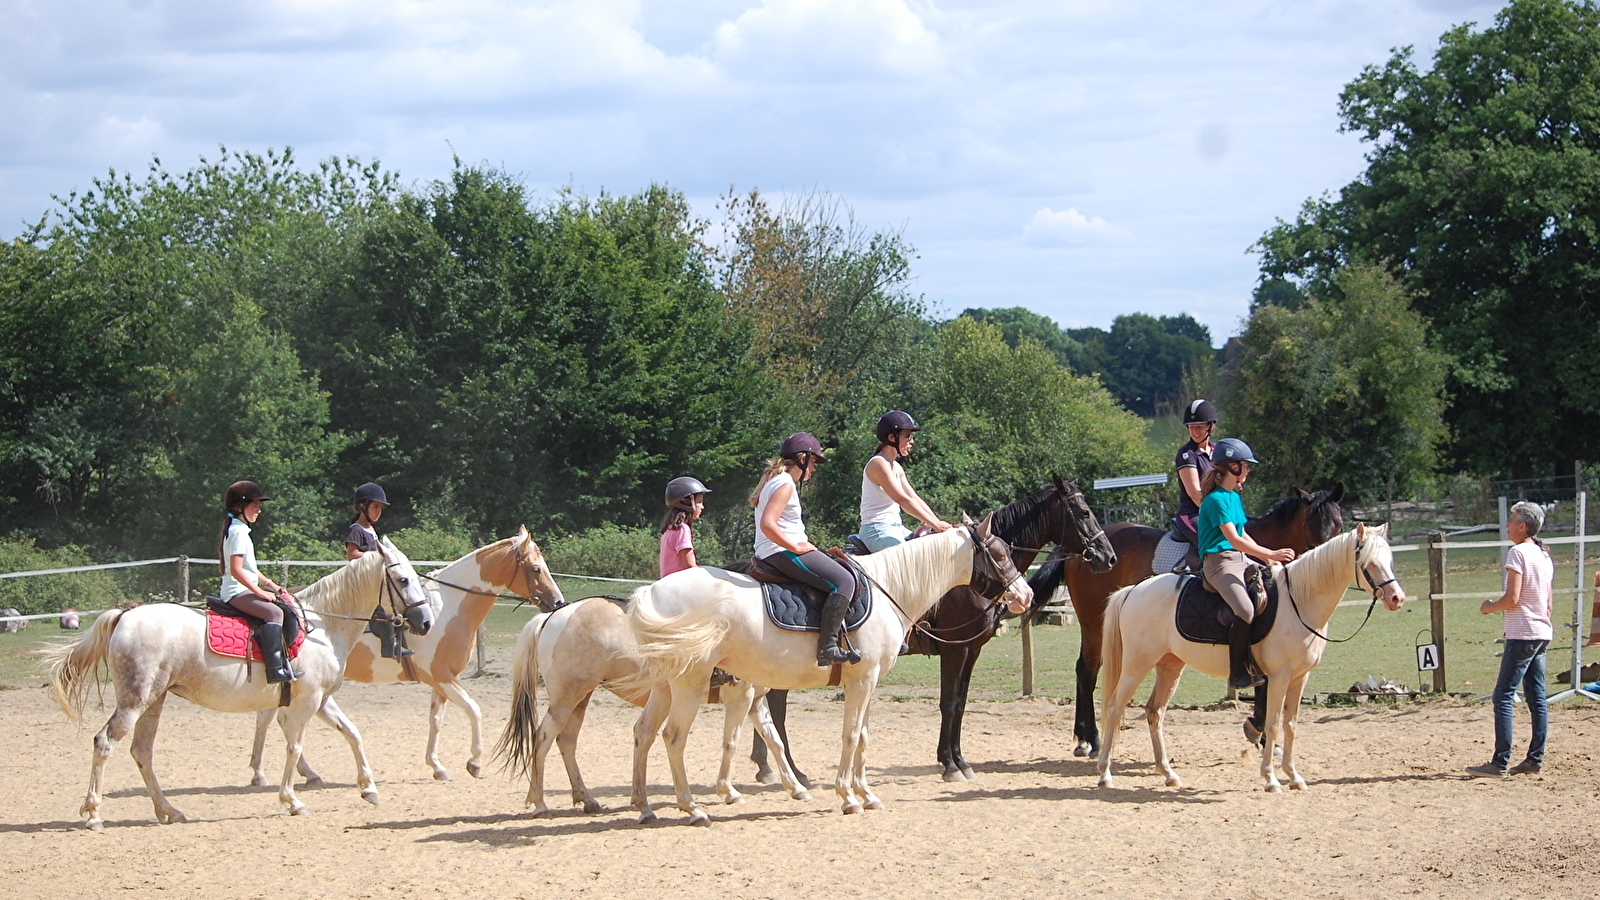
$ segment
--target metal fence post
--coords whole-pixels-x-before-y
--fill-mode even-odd
[[[177,560],[178,572],[178,590],[177,603],[188,603],[190,587],[189,557],[180,555]]]
[[[1446,551],[1445,546],[1445,536],[1443,532],[1435,531],[1428,534],[1428,551],[1429,585],[1432,641],[1438,649],[1438,668],[1433,671],[1433,690],[1440,693],[1447,691],[1446,666],[1448,655],[1446,644],[1444,609]]]

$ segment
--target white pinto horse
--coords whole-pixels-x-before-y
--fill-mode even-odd
[[[685,742],[713,666],[753,683],[779,689],[800,689],[826,686],[830,668],[816,666],[816,635],[779,629],[766,615],[760,586],[747,576],[709,567],[698,567],[672,574],[636,592],[630,604],[630,622],[639,641],[638,655],[647,662],[645,684],[668,683],[671,695],[663,734],[680,810],[690,814],[690,824],[709,824],[708,816],[694,804],[683,760]],[[842,667],[845,698],[841,755],[834,785],[846,814],[883,807],[868,785],[864,763],[870,703],[880,676],[894,666],[907,630],[950,588],[983,580],[1018,614],[1032,601],[1031,590],[1011,562],[1009,545],[991,534],[988,517],[980,524],[953,528],[855,560],[874,584],[872,612],[849,639],[862,660]],[[745,713],[730,706],[728,715],[741,722]],[[654,725],[643,721],[635,730],[653,733]],[[643,797],[645,785],[635,782],[636,796]],[[644,770],[636,759],[635,778]]]
[[[90,830],[103,830],[100,790],[104,765],[120,740],[133,731],[131,749],[152,799],[157,820],[164,825],[187,820],[163,795],[153,768],[153,742],[168,692],[206,707],[224,712],[251,712],[278,707],[281,685],[267,683],[262,664],[212,654],[207,645],[205,612],[173,604],[150,604],[106,612],[80,640],[46,651],[52,668],[51,696],[71,718],[79,721],[98,666],[105,663],[116,695],[116,709],[94,739],[89,789],[81,811]],[[377,603],[402,616],[411,632],[425,635],[434,623],[426,592],[406,557],[384,539],[379,548],[300,591],[297,597],[308,611],[319,614],[325,624],[307,636],[292,666],[303,674],[289,686],[290,702],[281,721],[287,740],[286,758],[278,798],[297,816],[307,811],[295,794],[292,783],[307,725],[342,682],[346,660]],[[344,734],[356,756],[360,794],[371,803],[378,799],[359,733],[343,717],[330,723]]]
[[[573,803],[592,815],[602,809],[585,784],[576,760],[576,746],[590,698],[602,686],[630,704],[647,707],[635,726],[634,787],[632,801],[646,821],[653,818],[643,788],[647,755],[670,702],[670,689],[664,684],[649,688],[639,684],[643,669],[636,640],[622,605],[606,597],[588,597],[528,621],[520,633],[513,656],[511,715],[496,749],[515,773],[526,773],[530,781],[526,800],[536,818],[552,815],[544,796],[544,766],[552,745],[559,746],[568,776]],[[729,804],[742,800],[729,775],[744,710],[776,758],[787,756],[764,699],[766,691],[743,680],[720,688],[724,705],[724,756],[715,790]],[[783,758],[778,774],[793,799],[806,800],[809,796]],[[536,691],[541,674],[548,699],[545,716],[538,717]]]
[[[459,681],[469,664],[478,631],[502,591],[510,591],[547,612],[561,605],[564,597],[549,572],[540,549],[523,526],[516,536],[491,543],[422,578],[428,583],[436,625],[425,635],[409,638],[406,646],[415,652],[404,662],[383,658],[377,636],[363,633],[345,661],[345,679],[370,685],[421,681],[432,689],[429,736],[424,757],[436,780],[450,780],[450,774],[438,757],[438,743],[447,701],[461,707],[470,721],[472,751],[465,768],[474,777],[481,777],[483,748],[481,710]],[[264,786],[270,783],[262,767],[266,731],[278,710],[268,708],[258,713],[251,761],[253,785]],[[341,721],[348,721],[331,697],[323,704],[322,717],[342,730]],[[303,755],[298,768],[309,784],[320,784],[322,780]]]
[[[1291,562],[1273,567],[1279,586],[1279,607],[1270,633],[1254,646],[1255,659],[1268,680],[1265,736],[1260,772],[1266,792],[1282,790],[1273,765],[1273,745],[1282,743],[1281,765],[1292,789],[1303,790],[1307,784],[1294,765],[1296,722],[1306,679],[1326,648],[1325,630],[1353,578],[1364,582],[1389,610],[1399,609],[1407,597],[1394,575],[1392,553],[1386,539],[1387,525],[1371,528],[1359,524]],[[1165,709],[1187,664],[1213,676],[1226,677],[1229,671],[1228,646],[1188,642],[1177,631],[1175,616],[1179,575],[1160,575],[1114,593],[1107,604],[1103,640],[1104,676],[1102,744],[1098,760],[1100,787],[1112,787],[1111,758],[1125,709],[1146,674],[1154,667],[1158,675],[1145,709],[1157,766],[1171,788],[1182,783],[1167,757],[1162,727]]]

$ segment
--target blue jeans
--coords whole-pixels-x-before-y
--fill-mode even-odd
[[[1532,736],[1526,757],[1533,764],[1542,765],[1548,731],[1548,708],[1546,698],[1546,652],[1549,640],[1521,640],[1509,638],[1505,640],[1498,679],[1492,699],[1495,716],[1495,746],[1491,764],[1503,769],[1510,765],[1513,725],[1513,701],[1516,685],[1521,684],[1532,723]]]
[[[911,536],[911,531],[898,523],[875,523],[862,526],[857,533],[871,552],[876,553],[905,542]]]

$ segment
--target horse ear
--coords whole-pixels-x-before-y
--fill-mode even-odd
[[[1311,493],[1296,486],[1291,489],[1302,501],[1308,502],[1313,498]]]
[[[963,511],[961,515],[962,524],[968,526],[973,525],[973,520]]]
[[[1344,495],[1344,486],[1342,482],[1338,482],[1329,496],[1329,501],[1337,504],[1341,503]]]
[[[1373,532],[1380,536],[1387,537],[1389,529],[1389,523],[1385,521],[1382,525],[1374,527]]]
[[[980,538],[988,539],[992,532],[992,518],[993,514],[991,511],[977,526],[977,533]]]
[[[1063,479],[1056,472],[1052,471],[1051,476],[1053,482],[1058,491],[1063,493],[1067,493],[1067,487]]]
[[[1356,536],[1358,543],[1363,540],[1364,540],[1366,528],[1365,523],[1359,521],[1356,525]]]

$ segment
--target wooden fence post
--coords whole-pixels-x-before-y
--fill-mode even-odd
[[[179,556],[177,560],[178,572],[178,590],[177,603],[187,603],[189,598],[190,583],[189,560],[187,556]]]
[[[1034,669],[1032,629],[1034,616],[1030,612],[1024,614],[1021,630],[1022,650],[1023,659],[1022,664],[1022,696],[1029,696],[1033,695]]]
[[[1429,587],[1431,619],[1431,638],[1438,650],[1438,667],[1433,672],[1433,690],[1440,693],[1447,691],[1446,664],[1448,657],[1445,630],[1444,607],[1446,553],[1444,544],[1445,536],[1443,532],[1434,531],[1428,534]]]

